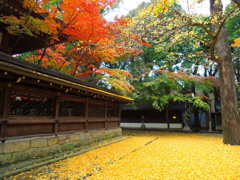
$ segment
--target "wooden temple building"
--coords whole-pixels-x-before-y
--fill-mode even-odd
[[[36,37],[21,35],[20,36],[9,34],[6,29],[6,24],[0,23],[0,166],[2,165],[40,156],[44,153],[64,151],[64,145],[73,145],[88,144],[94,141],[121,135],[120,120],[120,105],[134,101],[129,98],[108,90],[103,89],[70,76],[38,66],[16,58],[12,55],[42,48],[50,46],[48,34],[41,34]],[[7,15],[19,16],[27,12],[21,5],[22,0],[0,0],[0,18]],[[44,15],[32,13],[32,16],[44,19]]]
[[[3,141],[10,137],[15,137],[42,134],[56,134],[68,131],[86,131],[94,129],[102,129],[115,128],[119,127],[120,119],[120,104],[132,101],[130,98],[124,97],[112,92],[81,81],[73,77],[67,76],[57,72],[51,71],[30,63],[22,61],[11,56],[11,54],[16,54],[49,46],[49,38],[45,33],[35,37],[24,35],[19,36],[10,34],[6,31],[7,25],[1,23],[0,26],[1,41],[0,46],[0,139]],[[20,16],[28,11],[22,7],[22,0],[1,0],[0,3],[1,8],[0,13],[0,17],[9,15]],[[44,18],[44,15],[31,12],[31,15],[38,18]]]
[[[192,131],[205,131],[203,132],[212,131],[222,131],[221,117],[221,113],[212,113],[199,110],[195,110],[191,112],[188,112],[187,105],[188,104],[184,103],[173,102],[166,106],[164,110],[160,111],[157,110],[152,107],[151,103],[146,103],[146,105],[141,105],[137,108],[132,108],[127,105],[122,109],[121,118],[121,127],[125,129],[153,129],[160,130],[158,129],[172,130],[176,130],[183,131],[181,130]]]
[[[80,80],[52,71],[47,70],[36,65],[16,59],[4,53],[0,52],[0,116],[0,136],[2,140],[11,137],[24,136],[42,134],[56,134],[68,131],[84,131],[100,129],[118,128],[120,121],[120,104],[133,101],[130,98],[124,97],[107,90],[99,88],[89,84],[81,82]]]
[[[183,117],[182,112],[184,112],[185,108],[184,104],[172,103],[165,108],[165,109],[161,111],[157,110],[152,107],[151,103],[146,103],[146,105],[140,105],[137,109],[133,109],[127,106],[124,107],[122,111],[121,118],[121,127],[129,129],[129,128],[133,129],[138,128],[142,128],[143,124],[145,129],[183,129],[184,125]]]

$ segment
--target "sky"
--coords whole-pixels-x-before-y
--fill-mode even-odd
[[[122,2],[119,7],[120,8],[117,8],[112,12],[107,15],[106,18],[111,21],[112,20],[113,20],[115,16],[121,17],[119,16],[125,15],[131,10],[135,9],[137,6],[143,2],[148,2],[151,0],[122,0]],[[195,4],[192,8],[191,5],[195,0],[179,0],[182,6],[186,11],[192,14],[198,14],[209,15],[209,0],[205,0],[201,3],[199,4]],[[229,5],[230,0],[222,0],[225,8],[228,3]],[[188,4],[189,6],[191,8],[188,8]],[[189,11],[190,9],[190,12]]]
[[[143,2],[150,2],[150,0],[122,0],[121,5],[120,3],[119,8],[116,8],[113,12],[109,13],[106,17],[108,20],[113,20],[115,16],[121,17],[119,16],[125,15],[130,11],[138,7],[138,5],[139,5]]]
[[[198,4],[194,3],[193,4],[194,0],[180,0],[181,2],[181,6],[188,12],[192,14],[198,14],[209,15],[210,13],[210,7],[209,0],[204,0],[202,3]],[[222,0],[222,1],[224,8],[230,3],[230,0]],[[142,0],[138,0],[140,1]]]

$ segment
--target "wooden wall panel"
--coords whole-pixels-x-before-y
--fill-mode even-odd
[[[86,118],[84,117],[72,116],[68,116],[70,117],[60,117],[58,118],[61,123],[67,122],[65,123],[70,122],[86,122]]]
[[[96,118],[98,117],[89,117],[88,120],[90,122],[105,122],[106,120],[106,119],[102,117]]]
[[[84,123],[80,123],[82,122],[78,123],[60,123],[59,125],[59,129],[58,127],[59,132],[74,131],[83,131],[84,129]]]
[[[88,114],[89,118],[91,117],[98,118],[105,118],[105,104],[104,102],[100,104],[95,104],[89,103],[89,108],[88,106],[89,112]]]
[[[63,101],[65,102],[60,102],[60,107],[59,114],[60,112],[59,116],[62,117],[73,117],[71,116],[84,117],[85,115],[85,102],[68,101]]]
[[[108,122],[107,124],[107,128],[115,128],[119,127],[119,123],[121,122],[117,121],[114,121],[116,122]]]
[[[89,120],[88,124],[89,130],[91,130],[104,129],[105,127],[105,122],[90,122]]]
[[[14,124],[16,125],[10,124],[12,125],[7,125],[7,131],[6,136],[9,137],[20,136],[24,136],[40,134],[52,134],[53,132],[53,124]]]

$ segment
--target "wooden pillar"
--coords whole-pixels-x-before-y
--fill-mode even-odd
[[[3,99],[3,112],[2,116],[5,120],[8,116],[9,110],[10,94],[10,90],[9,87],[5,87],[7,88],[4,88]]]
[[[108,127],[108,104],[106,100],[105,103],[105,121],[104,128],[107,129]]]
[[[0,47],[2,47],[2,45],[3,33],[0,33]]]
[[[185,109],[184,107],[184,110],[180,113],[181,117],[180,116],[182,127],[183,130],[185,125],[184,122],[184,114],[186,110]],[[185,106],[185,104],[183,105]]]
[[[6,139],[7,133],[7,120],[9,112],[10,98],[10,87],[8,86],[9,87],[5,87],[3,93],[3,104],[2,109],[3,107],[2,116],[3,120],[1,122],[1,140],[3,143]]]
[[[121,107],[119,103],[118,105],[118,114],[119,118],[118,125],[120,128],[121,118]]]
[[[209,126],[210,116],[210,111],[206,111],[205,113],[206,123],[205,121],[206,130],[209,130]]]
[[[54,133],[57,137],[59,125],[59,115],[60,105],[60,101],[58,97],[55,99],[54,108],[54,121],[55,119],[54,126]]]
[[[182,129],[184,129],[184,124],[185,126],[183,119],[181,125],[182,125]]]
[[[195,123],[194,121],[195,130],[197,133],[200,129],[200,121],[199,116],[199,112],[196,108],[196,110],[194,110],[194,117]]]
[[[167,104],[166,110],[165,117],[166,115],[165,119],[166,117],[167,127],[169,129],[170,129],[169,116],[169,111],[168,106]]]
[[[85,121],[86,119],[85,124],[85,130],[87,133],[89,129],[88,124],[89,110],[89,98],[86,99],[85,108]]]

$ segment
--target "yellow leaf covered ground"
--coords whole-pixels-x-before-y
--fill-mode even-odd
[[[73,180],[78,179],[101,180],[134,180],[138,179],[143,180],[240,180],[240,146],[234,146],[224,145],[220,136],[197,134],[169,133],[152,133],[139,136],[134,136],[120,142],[88,152],[78,156],[71,158],[27,172],[15,176],[14,179],[54,179]]]

